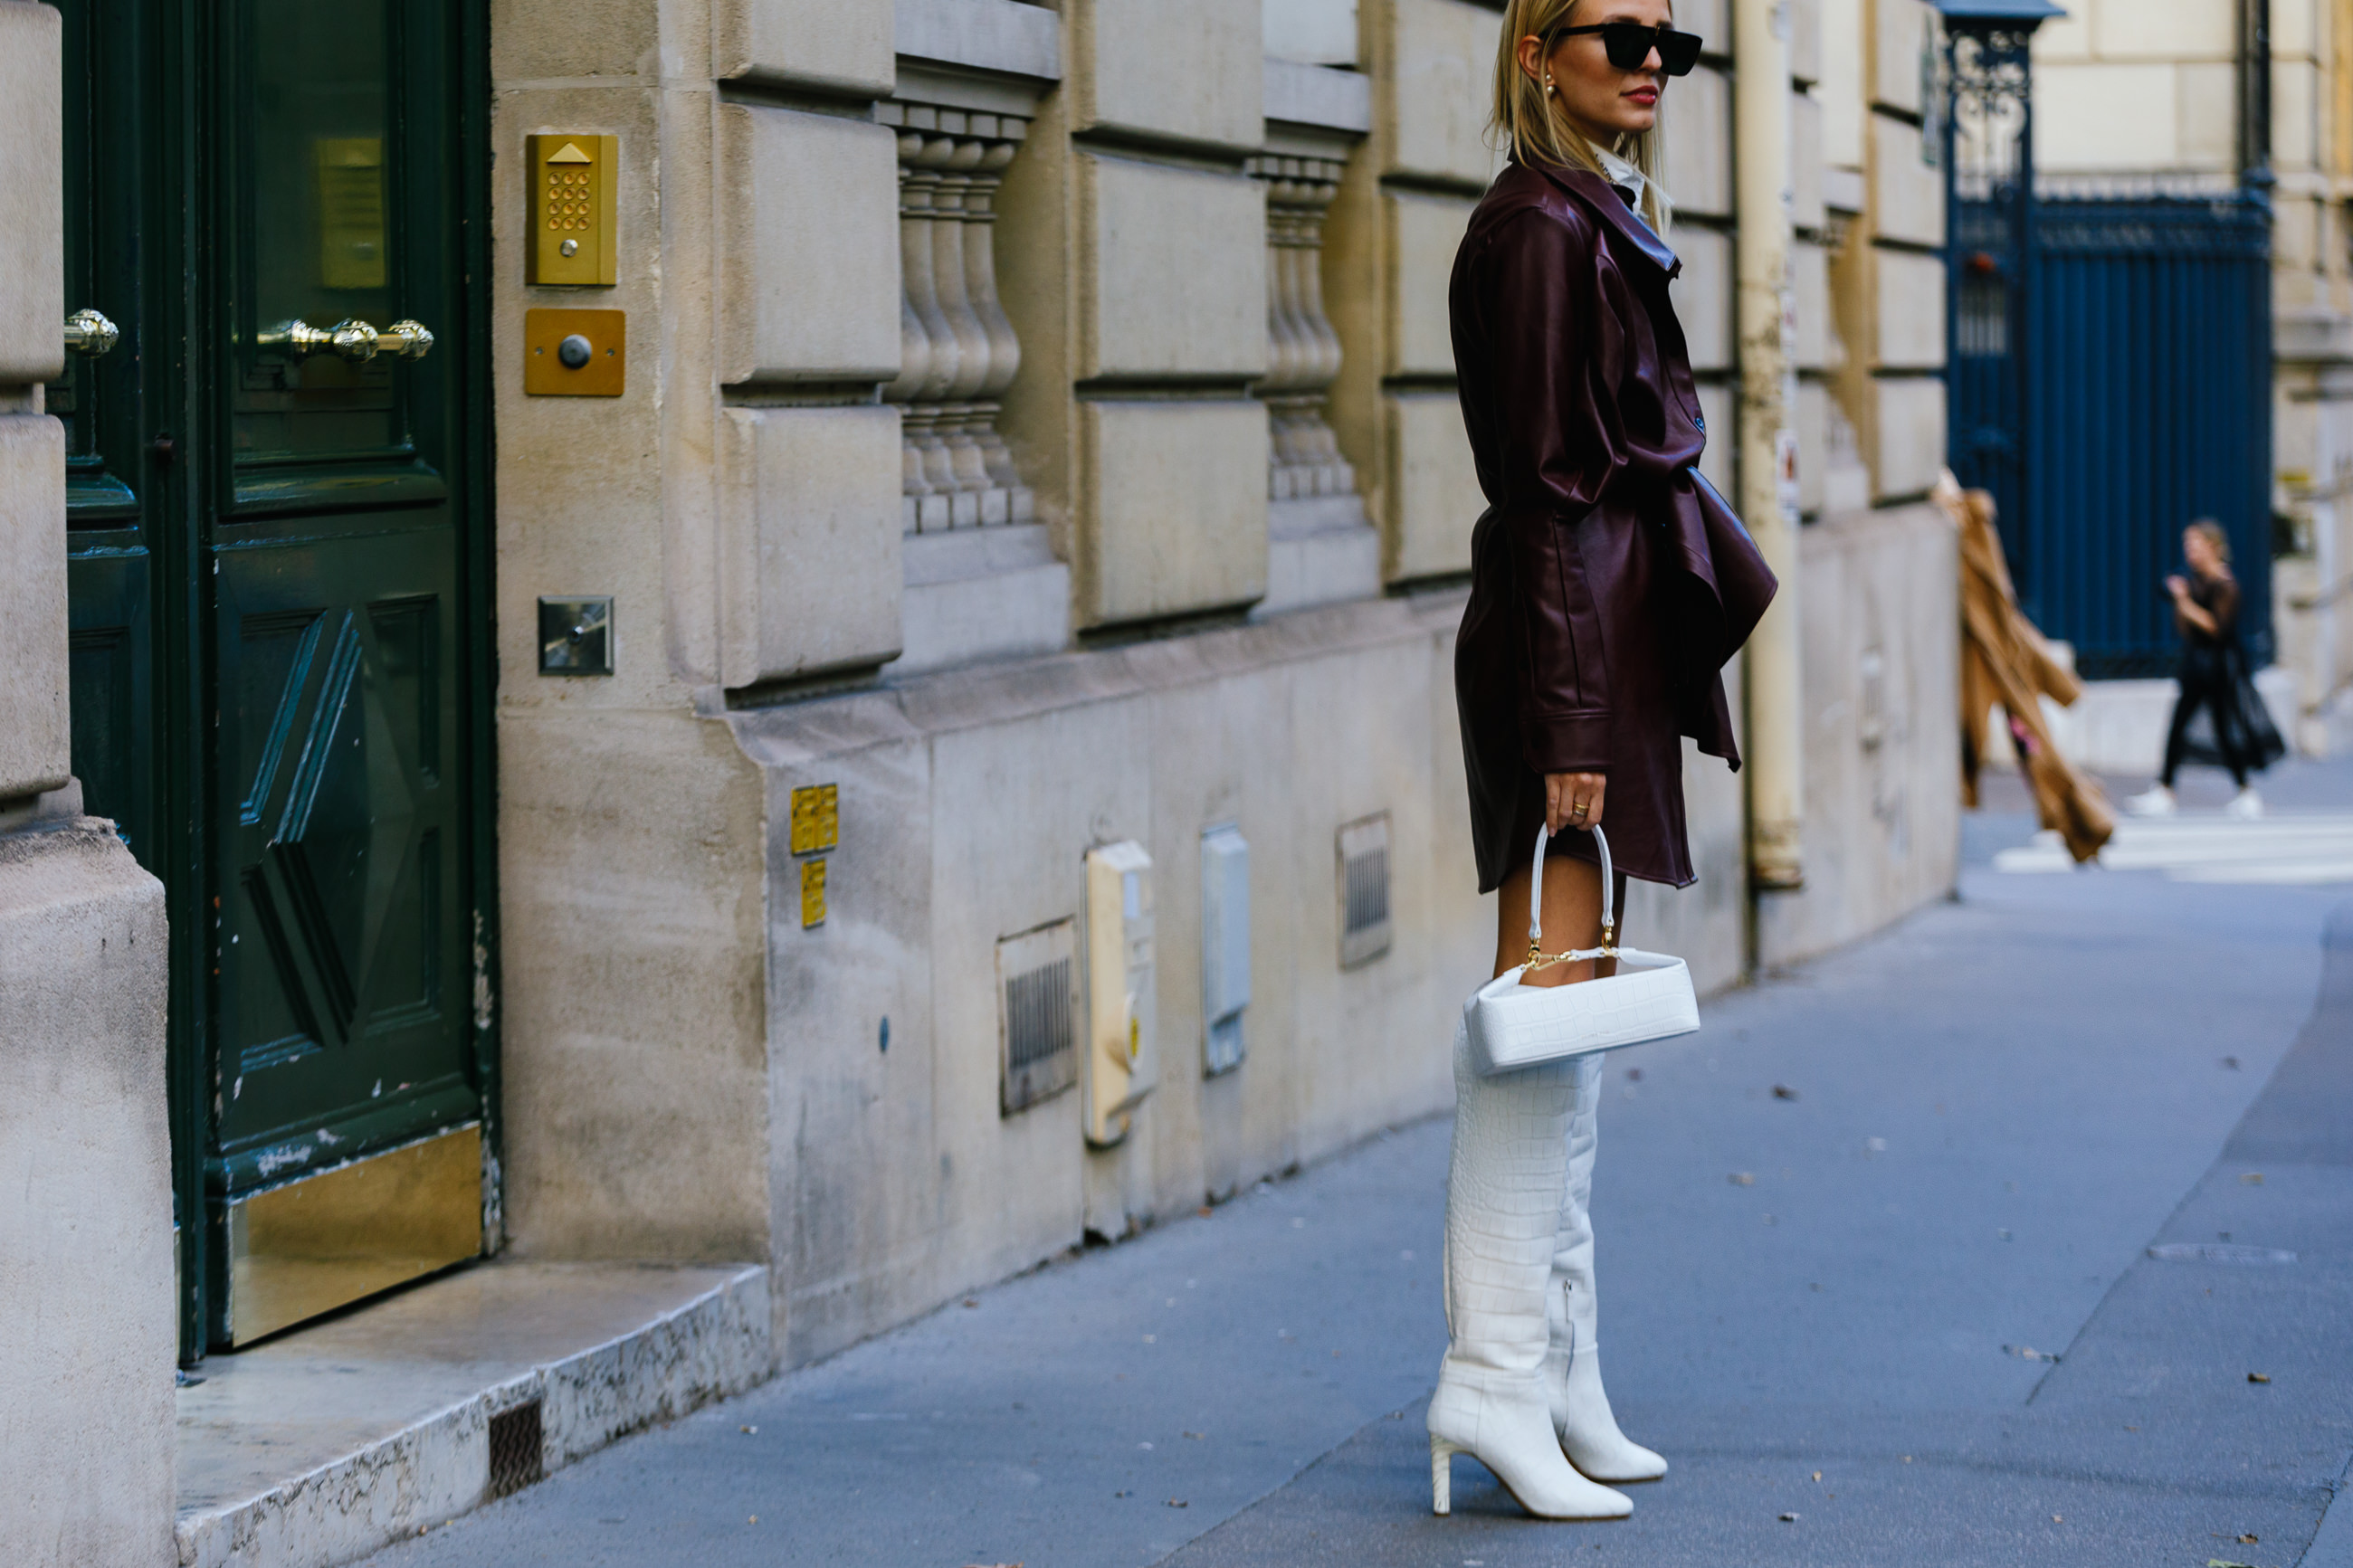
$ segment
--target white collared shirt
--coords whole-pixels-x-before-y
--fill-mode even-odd
[[[1640,216],[1647,184],[1646,177],[1638,167],[1611,151],[1594,145],[1593,150],[1609,182],[1627,194],[1630,208]]]

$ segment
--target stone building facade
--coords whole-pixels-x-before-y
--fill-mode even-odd
[[[508,1261],[751,1263],[765,1269],[765,1365],[800,1364],[1084,1241],[1119,1237],[1451,1102],[1445,1044],[1455,1007],[1487,969],[1493,920],[1472,875],[1451,667],[1479,499],[1456,402],[1444,297],[1456,242],[1498,159],[1482,134],[1499,9],[1470,0],[633,0],[596,7],[508,0],[485,8],[485,439],[496,460],[483,637],[494,637],[495,965],[477,957],[471,1016],[497,1040],[486,1249]],[[1752,894],[1744,781],[1694,756],[1689,783],[1698,888],[1639,890],[1630,925],[1642,943],[1686,953],[1707,987],[1853,941],[1953,887],[1957,858],[1956,547],[1925,498],[1943,462],[1941,186],[1922,153],[1921,59],[1934,18],[1920,0],[1738,0],[1788,76],[1791,190],[1745,209],[1733,180],[1734,0],[1688,0],[1678,18],[1710,51],[1666,99],[1679,300],[1708,407],[1711,479],[1739,494],[1738,234],[1778,225],[1790,240],[1786,349],[1792,366],[1799,703],[1778,717],[1804,757],[1803,886]],[[171,1365],[159,893],[111,834],[78,815],[67,754],[61,447],[40,399],[61,363],[55,12],[1,0],[0,510],[11,558],[0,748],[0,1024],[13,1043],[1,1151],[16,1188],[57,1178],[24,1109],[68,1102],[89,1120],[40,1125],[109,1161],[100,1208],[120,1312],[63,1314],[43,1267],[6,1277],[43,1327],[6,1375],[51,1377],[0,1415],[87,1433],[58,1463],[102,1449],[150,1510],[71,1562],[162,1562],[170,1440],[153,1379],[102,1388],[76,1368]],[[590,288],[532,281],[543,151],[607,137],[611,279]],[[543,395],[536,310],[622,311],[629,361],[617,396]],[[100,1529],[59,1481],[35,1537]],[[568,662],[595,614],[609,674]],[[121,927],[97,958],[74,921]],[[55,990],[62,942],[90,977]],[[37,1259],[89,1240],[40,1234]]]

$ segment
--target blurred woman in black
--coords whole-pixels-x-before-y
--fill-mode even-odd
[[[2192,576],[2170,575],[2165,580],[2184,644],[2179,672],[2179,693],[2169,731],[2161,778],[2149,791],[2126,802],[2128,809],[2140,816],[2169,816],[2177,809],[2172,785],[2184,761],[2228,768],[2239,790],[2227,809],[2231,816],[2253,819],[2263,815],[2263,802],[2249,782],[2250,773],[2268,767],[2284,753],[2284,745],[2256,689],[2238,626],[2242,591],[2231,571],[2228,537],[2215,521],[2201,519],[2184,531],[2183,548]]]

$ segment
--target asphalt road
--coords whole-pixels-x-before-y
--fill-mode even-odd
[[[1606,1371],[1626,1429],[1674,1463],[1620,1524],[1530,1522],[1477,1465],[1457,1459],[1453,1517],[1430,1517],[1421,1410],[1444,1343],[1436,1272],[1448,1127],[1436,1121],[1394,1131],[1327,1164],[1121,1246],[1068,1258],[687,1420],[628,1440],[521,1494],[379,1555],[385,1568],[522,1563],[1096,1568],[1615,1563],[1700,1568],[2070,1564],[2353,1568],[2353,1502],[2314,1541],[2353,1445],[2353,889],[2179,883],[2154,872],[2001,876],[1985,863],[2030,823],[1973,818],[1962,895],[1855,949],[1711,1002],[1701,1034],[1620,1055],[1609,1075],[1596,1192]]]

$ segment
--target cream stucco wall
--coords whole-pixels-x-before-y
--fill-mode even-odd
[[[493,416],[497,432],[498,753],[505,1224],[512,1249],[525,1257],[755,1260],[767,1257],[761,879],[764,803],[756,773],[702,710],[719,705],[722,662],[754,673],[895,651],[895,581],[886,586],[892,625],[879,637],[862,629],[875,616],[852,595],[830,626],[777,616],[774,632],[723,638],[723,595],[789,609],[759,567],[762,519],[723,529],[717,469],[721,375],[821,374],[828,354],[865,363],[888,357],[895,340],[846,321],[840,298],[824,331],[804,330],[793,302],[759,289],[760,241],[809,227],[772,219],[723,228],[713,217],[730,115],[710,78],[681,79],[713,51],[705,8],[677,4],[579,8],[545,0],[503,0],[492,15]],[[548,130],[618,135],[620,280],[614,289],[530,289],[521,279],[525,136]],[[523,311],[534,306],[626,310],[629,363],[618,398],[532,397],[522,392]],[[560,595],[612,595],[616,673],[609,679],[543,677],[538,671],[536,600]],[[740,64],[776,39],[773,16],[723,16],[722,56]],[[848,28],[808,68],[856,81],[860,37]],[[842,506],[827,500],[808,510],[837,521]]]
[[[10,1353],[0,1365],[0,1447],[9,1477],[6,1508],[0,1508],[0,1557],[41,1568],[100,1563],[154,1568],[173,1559],[173,1371],[177,1342],[164,1012],[168,952],[162,887],[136,864],[110,823],[80,816],[80,787],[69,778],[64,444],[60,425],[44,414],[42,385],[63,369],[60,16],[50,6],[0,0],[0,1309],[11,1329]]]
[[[1488,973],[1494,915],[1475,889],[1451,674],[1459,593],[1300,613],[1263,626],[924,679],[880,692],[735,716],[741,744],[767,771],[773,813],[797,785],[839,786],[843,842],[829,860],[828,923],[804,931],[796,908],[772,901],[770,1027],[778,1046],[773,1160],[789,1360],[804,1360],[1096,1235],[1113,1238],[1451,1101],[1447,1038],[1461,998]],[[996,941],[1080,912],[1084,850],[1132,837],[1154,858],[1159,1083],[1117,1149],[1087,1151],[1075,1092],[1000,1117]],[[1694,776],[1694,838],[1704,885],[1679,894],[1643,889],[1629,916],[1644,939],[1689,954],[1710,989],[1739,974],[1743,921],[1737,788],[1717,763]],[[1233,822],[1250,843],[1253,996],[1244,1018],[1248,1059],[1231,1074],[1204,1076],[1198,839],[1219,822]],[[1394,938],[1388,954],[1355,969],[1340,965],[1335,836],[1343,824],[1386,810],[1392,823]],[[775,877],[788,879],[792,858],[775,850]]]
[[[0,1308],[12,1326],[12,1352],[0,1365],[0,1452],[9,1456],[9,1506],[0,1512],[0,1548],[14,1562],[50,1568],[99,1564],[154,1568],[173,1560],[173,1373],[177,1338],[164,1067],[165,926],[162,887],[136,865],[107,823],[62,814],[0,836],[0,1177],[11,1196],[0,1233],[9,1265],[0,1271]]]
[[[543,129],[621,136],[621,282],[609,291],[496,287],[497,353],[517,355],[522,310],[572,304],[630,312],[631,370],[616,400],[526,398],[498,377],[501,860],[505,946],[507,1224],[512,1247],[536,1257],[730,1258],[771,1262],[777,1343],[791,1361],[824,1353],[1090,1234],[1113,1237],[1446,1103],[1445,1036],[1453,1007],[1486,970],[1493,913],[1474,893],[1450,671],[1469,536],[1481,505],[1459,416],[1445,305],[1452,247],[1497,161],[1482,131],[1497,9],[1472,0],[1229,0],[1182,15],[1133,0],[732,0],[713,14],[654,0],[581,16],[550,0],[502,0],[494,28],[496,236],[510,255],[523,135]],[[1917,107],[1883,68],[1909,40],[1916,61],[1919,0],[1852,0],[1849,15],[1898,35],[1879,48],[1825,47],[1822,6],[1794,13],[1810,693],[1845,692],[1867,651],[1896,672],[1901,738],[1822,769],[1820,879],[1757,937],[1772,952],[1818,951],[1894,917],[1950,882],[1950,814],[1937,798],[1935,539],[1919,517],[1873,510],[1926,488],[1941,454],[1937,205],[1917,166]],[[997,942],[1077,912],[1082,854],[1130,836],[1156,865],[1159,1085],[1115,1148],[1092,1152],[1080,1135],[1077,1095],[998,1113]],[[971,300],[908,222],[907,172],[998,155],[990,227],[995,284],[1021,368],[997,416],[1040,526],[934,538],[900,524],[902,408],[877,397]],[[1342,353],[1330,417],[1393,590],[1240,624],[1271,583],[1271,419],[1257,389],[1293,328],[1269,318],[1282,262],[1268,245],[1273,156],[1329,160],[1337,197],[1323,216],[1321,301]],[[1730,488],[1729,16],[1714,0],[1684,18],[1712,34],[1701,72],[1677,86],[1678,285],[1715,432],[1707,471]],[[1699,887],[1637,889],[1629,923],[1717,986],[1737,980],[1753,954],[1742,780],[1690,757],[1688,789]],[[1238,1072],[1205,1078],[1202,1064],[1199,834],[1239,824],[1252,847],[1254,988]],[[1385,957],[1345,969],[1338,955],[1335,833],[1357,816],[1390,815],[1394,944]],[[612,593],[619,668],[608,680],[542,678],[531,644],[541,594]],[[840,791],[825,921],[805,930],[791,791],[829,783]],[[1817,745],[1854,751],[1855,735],[1823,720]]]

